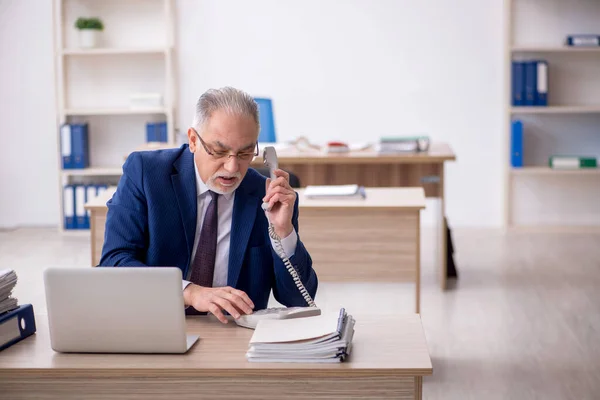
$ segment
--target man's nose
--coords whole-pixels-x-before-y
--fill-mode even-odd
[[[234,173],[238,171],[239,169],[239,162],[236,156],[229,156],[227,160],[226,161],[224,166],[227,172]]]

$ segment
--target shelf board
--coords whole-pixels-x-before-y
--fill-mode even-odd
[[[62,112],[68,116],[110,115],[132,115],[155,114],[167,114],[167,108],[97,108],[81,109],[77,109],[69,108],[71,109],[66,109]]]
[[[535,106],[523,106],[511,107],[511,113],[516,114],[575,114],[596,113],[600,113],[600,105],[583,105],[579,106],[541,106],[543,107]]]
[[[67,169],[61,171],[62,175],[66,177],[71,176],[118,176],[122,175],[122,167],[90,167],[92,168],[78,169]]]
[[[516,46],[511,49],[512,53],[600,53],[600,46],[592,47],[585,47],[563,46],[550,47],[538,46],[540,47],[532,46]]]
[[[90,49],[70,48],[63,49],[62,52],[63,55],[85,56],[88,55],[121,55],[150,54],[162,54],[169,50],[165,47],[159,47],[157,48],[94,48]]]
[[[565,175],[600,175],[600,168],[592,168],[570,169],[555,169],[548,167],[538,166],[540,167],[532,167],[512,168],[510,172],[514,175],[543,175],[547,176],[554,175],[558,176]]]

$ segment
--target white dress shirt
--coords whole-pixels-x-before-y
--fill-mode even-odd
[[[217,247],[216,252],[213,282],[213,287],[222,287],[227,286],[229,254],[230,246],[230,238],[235,191],[218,196],[218,208]],[[206,210],[211,201],[211,197],[208,191],[210,190],[202,180],[199,175],[195,159],[194,161],[194,168],[196,177],[197,197],[197,220],[194,244],[193,250],[190,261],[190,268],[194,259],[200,237],[201,230]],[[297,233],[294,229],[287,237],[282,239],[281,243],[286,254],[289,258],[294,254],[298,239]],[[183,279],[183,290],[191,282]],[[191,268],[189,269],[187,278],[191,277]],[[275,248],[274,240],[270,238],[272,246]]]

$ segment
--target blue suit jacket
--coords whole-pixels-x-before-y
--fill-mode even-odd
[[[99,266],[176,266],[181,269],[183,277],[187,276],[195,236],[197,216],[197,195],[193,156],[186,144],[177,149],[132,153],[126,160],[116,193],[108,203],[105,237]],[[246,292],[254,303],[256,310],[266,308],[271,288],[277,301],[286,306],[307,306],[306,302],[295,285],[285,266],[273,249],[268,234],[268,221],[261,208],[262,200],[265,194],[265,177],[250,168],[236,191],[233,209],[228,266],[228,285]],[[298,198],[294,207],[292,223],[298,234],[298,240],[294,255],[290,258],[308,292],[314,298],[318,284],[311,258],[300,239],[298,224]]]

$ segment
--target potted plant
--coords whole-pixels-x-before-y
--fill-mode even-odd
[[[104,29],[102,21],[98,18],[85,18],[81,17],[76,20],[75,26],[79,31],[80,36],[79,37],[80,46],[84,48],[91,48],[96,47],[99,41],[99,33]]]

